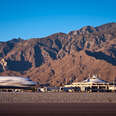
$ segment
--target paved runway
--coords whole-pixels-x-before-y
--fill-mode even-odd
[[[73,92],[75,93],[61,92],[62,93],[58,92],[53,92],[49,93],[49,92],[44,93],[40,93],[24,92],[23,93],[17,92],[0,92],[0,104],[5,103],[34,103],[32,104],[36,103],[40,103],[38,104],[45,103],[71,103],[75,104],[73,103],[116,103],[116,93],[101,93],[97,92],[93,93],[79,93]]]
[[[116,116],[116,104],[106,103],[102,104],[98,103],[88,103],[84,104],[86,103],[70,104],[50,104],[52,103],[48,104],[33,104],[35,103],[30,104],[26,104],[22,103],[24,104],[0,104],[0,116]]]

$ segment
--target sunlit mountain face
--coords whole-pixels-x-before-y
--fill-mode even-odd
[[[57,85],[62,85],[82,80],[87,77],[88,77],[89,74],[95,74],[100,75],[101,79],[108,81],[112,81],[115,79],[116,71],[116,23],[109,23],[97,27],[87,26],[84,27],[79,30],[75,30],[68,33],[69,34],[61,33],[56,33],[47,37],[43,38],[34,38],[27,40],[19,39],[15,39],[5,42],[0,42],[0,75],[16,76],[29,77],[34,81],[44,84]],[[17,83],[17,81],[14,82]]]

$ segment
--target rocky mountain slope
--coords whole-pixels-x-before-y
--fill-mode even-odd
[[[79,30],[69,32],[68,34],[62,33],[57,33],[44,38],[33,38],[28,40],[16,39],[11,40],[6,42],[0,42],[0,75],[14,75],[19,76],[30,77],[31,79],[40,83],[46,84],[57,85],[62,85],[76,81],[78,81],[82,80],[87,77],[88,77],[89,74],[97,74],[103,79],[110,81],[114,80],[116,77],[116,23],[107,23],[109,24],[105,24],[98,27],[94,27],[88,26],[84,27]]]

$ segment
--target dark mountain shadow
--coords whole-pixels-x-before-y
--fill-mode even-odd
[[[116,45],[115,45],[113,46],[108,50],[116,57]]]
[[[3,72],[4,71],[2,65],[0,63],[0,72]]]
[[[41,48],[40,50],[39,46],[36,45],[34,48],[35,56],[34,54],[35,61],[35,65],[36,67],[41,66],[44,60],[43,55],[42,57]]]
[[[56,39],[55,42],[56,45],[58,46],[59,50],[62,48],[62,42],[61,44],[60,40]]]
[[[20,72],[25,71],[32,67],[32,64],[30,62],[26,61],[15,61],[8,59],[10,60],[7,60],[8,65],[8,69],[14,71]]]
[[[7,65],[9,70],[20,72],[26,71],[27,70],[32,67],[32,63],[28,62],[30,61],[25,61],[25,59],[23,55],[23,54],[22,52],[20,58],[21,56],[21,60],[20,61],[16,61],[9,59],[7,61]]]
[[[109,56],[105,54],[102,52],[92,52],[87,50],[84,52],[88,55],[93,57],[97,59],[104,60],[109,63],[116,66],[116,59],[111,57],[112,56]]]
[[[78,52],[82,50],[83,49],[77,46],[75,46],[75,48]]]
[[[53,60],[57,59],[56,58],[56,53],[54,53],[54,52],[49,50],[45,48],[45,51],[48,52],[48,53]]]

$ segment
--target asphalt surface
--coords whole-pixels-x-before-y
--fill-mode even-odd
[[[71,103],[75,104],[73,103],[116,103],[116,93],[102,93],[98,92],[92,93],[69,93],[65,92],[61,93],[58,92],[52,93],[53,92],[49,93],[50,92],[43,93],[39,93],[25,92],[21,93],[15,92],[17,93],[13,92],[0,92],[0,104],[7,103],[11,103],[9,104],[16,103],[40,103],[38,104],[45,103]]]
[[[53,103],[48,104],[28,103],[24,104],[26,103],[15,103],[13,104],[0,104],[0,116],[116,116],[116,104],[112,103],[86,103],[70,104],[71,103],[67,104],[61,104],[63,103],[55,104],[51,104]]]

